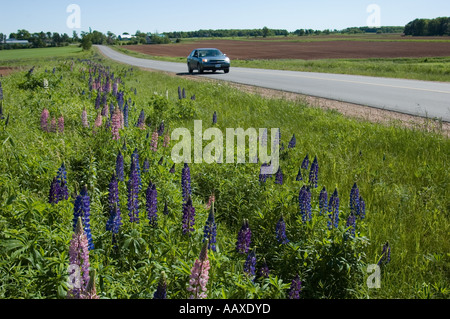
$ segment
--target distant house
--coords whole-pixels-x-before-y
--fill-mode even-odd
[[[27,40],[18,40],[11,38],[6,40],[2,43],[5,44],[17,44],[28,45],[29,43],[29,41]]]
[[[136,37],[128,34],[121,34],[123,35],[119,35],[118,37],[120,41],[129,41],[133,39],[134,38]]]

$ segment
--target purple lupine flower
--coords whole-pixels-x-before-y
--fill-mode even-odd
[[[207,248],[207,244],[205,243],[202,248],[199,258],[195,262],[193,268],[191,269],[191,273],[189,282],[189,286],[187,290],[192,293],[189,299],[203,299],[207,298],[207,285],[209,278],[210,263],[208,259]]]
[[[216,234],[217,227],[215,222],[214,211],[214,202],[211,202],[209,215],[204,228],[204,237],[203,242],[207,241],[208,243],[208,249],[210,249],[215,252],[216,250],[216,245],[215,247],[216,241]]]
[[[311,166],[309,178],[309,183],[311,187],[316,188],[318,187],[318,173],[319,167],[317,157],[315,157]]]
[[[152,182],[150,182],[147,189],[146,194],[146,205],[149,222],[150,226],[155,227],[157,227],[157,222],[158,218],[157,213],[157,192],[156,185],[152,184]]]
[[[106,224],[106,230],[111,231],[115,234],[117,234],[122,223],[121,218],[120,205],[118,185],[118,181],[115,172],[112,176],[109,186],[109,191],[108,200],[110,215],[109,219]]]
[[[182,90],[182,98],[185,99],[186,97],[186,92],[184,88]]]
[[[131,170],[136,170],[137,172],[138,179],[139,185],[139,190],[140,190],[142,186],[141,173],[140,165],[139,160],[139,154],[137,149],[136,147],[131,157],[132,162],[131,165]]]
[[[163,120],[160,125],[157,132],[159,136],[163,136],[165,131],[165,125],[164,120]]]
[[[300,296],[302,285],[299,275],[297,274],[295,278],[292,280],[290,288],[288,294],[288,299],[300,299]]]
[[[64,163],[62,163],[62,164],[58,170],[57,173],[57,179],[60,184],[63,182],[67,183],[67,173],[66,168]]]
[[[136,122],[136,127],[143,129],[145,129],[145,114],[143,108],[139,116],[137,123]]]
[[[269,174],[264,174],[263,171],[265,168],[270,167],[270,164],[265,163],[264,162],[261,166],[259,177],[260,184],[261,183],[265,183],[270,176],[272,176]]]
[[[182,98],[181,88],[179,85],[178,90],[178,97],[180,101]]]
[[[352,238],[356,237],[355,236],[356,218],[352,211],[347,219],[346,228],[348,229],[346,234],[347,234]]]
[[[68,299],[82,299],[88,287],[90,279],[89,268],[90,267],[89,260],[89,248],[88,239],[84,230],[83,229],[83,225],[81,217],[79,217],[76,222],[75,229],[74,233],[70,242],[69,255],[69,262],[71,266],[77,266],[80,271],[80,277],[76,276],[73,276],[76,270],[75,268],[69,275],[69,278],[73,278],[71,284],[71,289],[69,289],[67,296]]]
[[[296,181],[302,181],[303,179],[301,169],[300,167],[298,173],[296,177]]]
[[[120,149],[116,159],[116,175],[118,180],[120,181],[124,181],[124,159]]]
[[[246,260],[244,264],[244,272],[249,276],[253,276],[255,275],[256,261],[255,251],[253,249],[247,256]]]
[[[328,225],[329,229],[336,228],[338,228],[339,220],[339,201],[338,192],[336,188],[335,190],[331,197],[330,198],[328,206],[328,216],[330,220],[328,221]]]
[[[5,118],[3,114],[3,108],[1,104],[0,105],[0,120],[6,119]]]
[[[57,181],[59,185],[59,190],[58,199],[59,201],[66,200],[69,198],[67,183],[67,173],[64,162],[62,164],[58,170],[57,175]]]
[[[87,113],[86,108],[84,108],[82,114],[82,126],[85,128],[89,128],[88,116]]]
[[[281,216],[279,220],[276,225],[276,238],[279,243],[284,244],[286,244],[290,241],[287,239],[286,232],[286,224],[282,216]]]
[[[311,212],[311,193],[309,188],[304,185],[301,189],[299,193],[299,206],[302,219],[304,223],[311,220],[312,219]]]
[[[182,189],[182,193],[184,201],[187,201],[188,197],[190,197],[192,193],[191,192],[191,182],[190,169],[188,164],[186,162],[182,170],[182,179],[181,183]]]
[[[154,294],[153,299],[167,299],[167,287],[166,276],[164,271],[162,271],[161,274],[160,279],[159,279],[157,288]]]
[[[244,218],[243,224],[239,232],[238,233],[236,245],[236,251],[239,253],[248,253],[250,247],[251,241],[251,237],[252,233],[250,229],[248,220]]]
[[[282,185],[283,183],[283,175],[281,167],[279,167],[275,177],[275,183],[278,184]]]
[[[302,163],[301,168],[304,169],[308,169],[309,165],[309,155],[307,154]]]
[[[325,214],[326,210],[327,212],[328,199],[328,195],[325,187],[323,187],[319,196],[319,215]]]
[[[378,263],[379,266],[384,265],[385,265],[390,262],[391,258],[391,249],[388,241],[383,246],[382,254]]]
[[[293,136],[290,141],[288,145],[289,150],[290,149],[295,147],[296,145],[296,138],[294,133]]]
[[[125,103],[125,105],[123,109],[124,125],[124,127],[128,127],[129,125],[129,108],[128,103]]]
[[[116,79],[116,81],[114,81],[112,91],[113,96],[117,96],[118,92],[118,87],[119,83]]]
[[[40,121],[41,125],[41,129],[45,132],[49,132],[49,125],[48,121],[50,116],[49,111],[45,108],[44,108],[41,114],[41,118]]]
[[[365,202],[362,197],[361,195],[359,199],[359,204],[357,214],[361,220],[365,218]]]
[[[97,94],[97,95],[95,103],[95,108],[97,111],[100,107],[101,103],[101,95],[99,91]]]
[[[60,192],[60,185],[58,182],[56,177],[55,177],[52,182],[50,188],[49,194],[49,198],[48,202],[53,205],[57,204],[59,202]]]
[[[217,112],[215,111],[213,115],[213,125],[217,124]]]
[[[174,174],[175,172],[175,164],[173,164],[173,165],[169,171],[169,173]]]
[[[191,100],[194,101],[196,100],[196,96],[195,93],[192,97],[191,95]]]
[[[124,92],[122,91],[117,93],[117,98],[116,96],[117,102],[119,107],[122,108],[124,103]]]
[[[168,132],[164,135],[163,147],[165,148],[169,147],[170,142],[170,138],[171,138]]]
[[[132,159],[132,168],[130,174],[130,176],[127,187],[128,189],[128,208],[129,212],[130,222],[135,223],[139,223],[139,201],[138,197],[140,186],[138,172],[136,164],[136,159]]]
[[[359,189],[356,182],[354,184],[350,192],[350,204],[349,202],[350,207],[350,211],[354,213],[356,215],[358,214],[359,204],[359,197],[360,199]]]
[[[61,115],[58,119],[58,132],[61,134],[65,133],[64,132],[64,117]]]
[[[94,249],[94,246],[92,238],[90,223],[90,198],[88,194],[87,187],[86,185],[81,192],[80,194],[82,197],[82,203],[81,207],[82,213],[82,219],[84,227],[84,230],[86,234],[88,240],[89,246],[88,245],[89,249],[90,250]]]
[[[270,270],[264,258],[263,264],[264,263],[262,267],[259,269],[258,274],[257,274],[259,278],[269,278],[270,272]]]
[[[194,227],[195,223],[195,209],[193,206],[192,200],[190,196],[189,196],[187,200],[183,205],[183,212],[182,227],[183,235],[187,235],[186,234],[190,235],[191,232],[195,231]]]
[[[143,173],[148,173],[150,168],[150,163],[148,159],[149,158],[146,158],[143,165]]]
[[[166,201],[165,203],[163,213],[163,214],[167,216],[169,213],[168,205]]]

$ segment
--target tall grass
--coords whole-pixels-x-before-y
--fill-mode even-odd
[[[448,298],[450,291],[450,223],[449,219],[450,143],[444,136],[394,125],[389,126],[345,117],[337,112],[317,109],[300,102],[264,98],[237,90],[223,83],[206,83],[133,69],[108,61],[101,61],[124,79],[124,88],[135,104],[130,117],[134,122],[142,108],[150,117],[153,127],[158,124],[150,102],[156,93],[169,96],[169,105],[177,105],[179,87],[184,88],[189,96],[195,94],[196,117],[187,119],[168,118],[166,124],[169,128],[186,127],[192,131],[194,119],[202,120],[205,129],[211,126],[213,111],[218,113],[218,128],[280,128],[285,147],[294,133],[298,143],[282,160],[285,181],[284,185],[275,185],[272,180],[263,187],[258,182],[259,166],[252,164],[191,164],[194,200],[197,211],[197,228],[194,236],[188,240],[179,236],[181,208],[179,167],[175,176],[166,172],[170,165],[170,149],[152,155],[144,132],[132,127],[125,132],[120,143],[113,142],[108,131],[95,135],[81,127],[81,112],[86,106],[92,124],[96,114],[93,110],[94,96],[82,95],[87,80],[82,78],[82,65],[77,62],[73,73],[67,60],[52,61],[34,60],[36,75],[48,77],[53,88],[49,91],[18,89],[27,72],[16,73],[2,79],[4,94],[3,113],[11,115],[7,128],[0,124],[0,223],[1,237],[0,262],[1,297],[61,298],[65,296],[68,242],[71,235],[72,203],[65,202],[54,208],[47,204],[49,184],[62,162],[68,163],[71,193],[88,184],[92,202],[92,228],[97,248],[92,254],[92,265],[100,276],[98,289],[102,296],[112,298],[151,298],[161,269],[168,274],[169,294],[172,298],[184,298],[191,263],[200,251],[196,241],[201,238],[208,211],[203,206],[212,192],[216,193],[219,253],[211,254],[210,298],[285,298],[292,268],[297,264],[304,272],[306,297],[395,298]],[[122,146],[124,138],[129,146],[125,158],[137,146],[152,162],[150,173],[143,180],[157,182],[161,201],[168,200],[170,215],[161,219],[159,229],[151,229],[143,222],[139,227],[127,224],[126,199],[122,198],[124,223],[121,253],[117,258],[110,246],[110,236],[105,230],[107,189],[117,152]],[[366,202],[367,217],[361,228],[360,240],[367,238],[367,246],[339,246],[347,249],[335,252],[325,244],[335,236],[326,232],[315,209],[313,225],[299,223],[297,198],[300,184],[294,179],[305,154],[318,157],[320,166],[319,185],[326,187],[330,194],[336,188],[340,189],[343,217],[348,209],[350,189],[356,181]],[[233,254],[236,235],[243,218],[249,218],[254,228],[256,249],[273,265],[279,265],[265,287],[249,282],[242,274],[243,262]],[[349,263],[350,271],[335,278],[320,261],[321,254],[331,262],[339,262],[333,256],[347,260],[358,257],[365,264],[377,263],[386,240],[392,247],[391,263],[382,268],[381,290],[368,289],[364,277],[359,277],[366,272]],[[64,135],[49,135],[39,129],[39,116],[44,105],[53,114],[64,114],[67,126]],[[281,214],[286,215],[288,232],[294,243],[275,252],[271,247],[272,227]],[[320,272],[322,283],[331,286],[344,279],[351,280],[345,293],[323,287],[307,268]],[[161,155],[167,163],[161,166],[157,164]],[[54,77],[43,70],[57,69]],[[314,202],[319,191],[313,190]],[[360,255],[348,256],[354,251]],[[120,190],[125,194],[125,184]]]

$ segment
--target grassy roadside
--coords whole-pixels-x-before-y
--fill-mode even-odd
[[[232,67],[240,67],[270,69],[310,72],[362,75],[370,76],[411,79],[419,80],[449,82],[450,80],[450,57],[437,57],[433,58],[404,58],[382,59],[335,59],[313,60],[284,59],[276,60],[232,60]],[[186,63],[186,57],[167,57],[151,56],[130,50],[123,46],[121,47],[112,47],[121,53],[140,58],[182,63]]]
[[[161,229],[148,229],[145,216],[141,225],[130,228],[127,217],[125,184],[120,184],[124,222],[123,235],[128,244],[120,246],[124,257],[117,260],[110,254],[110,238],[105,232],[107,189],[118,149],[122,149],[123,141],[114,142],[108,129],[95,134],[81,126],[81,113],[86,107],[91,125],[97,114],[95,106],[96,93],[89,97],[85,64],[76,63],[72,72],[64,59],[40,59],[31,61],[36,64],[35,77],[49,77],[50,91],[38,87],[34,90],[17,88],[26,80],[24,73],[16,73],[1,79],[4,94],[3,113],[12,115],[7,129],[0,121],[0,172],[0,296],[32,298],[63,297],[73,205],[65,202],[53,207],[47,204],[49,183],[63,160],[67,164],[71,193],[77,184],[87,183],[91,192],[92,231],[97,247],[92,253],[92,267],[98,270],[100,295],[110,298],[151,298],[161,269],[167,270],[169,297],[183,297],[191,264],[199,253],[191,241],[202,238],[202,228],[208,212],[203,207],[212,190],[217,192],[218,252],[211,255],[210,298],[266,298],[285,297],[282,289],[291,280],[282,269],[271,268],[272,281],[263,286],[240,275],[244,261],[231,254],[242,218],[250,218],[258,254],[264,254],[270,265],[285,265],[288,270],[296,265],[303,270],[305,292],[326,298],[336,297],[325,293],[326,287],[311,285],[312,273],[317,270],[324,282],[339,282],[352,274],[354,264],[323,258],[333,256],[330,235],[320,228],[325,220],[318,217],[317,195],[323,185],[331,192],[338,187],[341,200],[341,223],[345,224],[351,186],[356,181],[366,202],[367,217],[361,226],[357,240],[367,237],[370,244],[356,253],[367,263],[377,263],[382,245],[388,240],[392,248],[391,262],[382,268],[382,289],[367,289],[364,278],[346,293],[355,298],[449,298],[450,243],[449,188],[450,140],[438,134],[346,118],[339,113],[310,107],[304,103],[262,97],[242,92],[221,83],[206,83],[144,71],[108,61],[101,61],[124,82],[121,88],[136,106],[130,114],[130,123],[135,123],[142,109],[152,122],[152,128],[142,131],[132,125],[121,133],[128,144],[127,161],[135,146],[153,161],[149,173],[143,180],[145,187],[150,177],[157,184],[162,206],[167,199],[171,214],[161,218]],[[161,156],[170,161],[167,151],[160,149],[157,154],[151,153],[147,136],[159,122],[152,102],[166,96],[168,92],[168,106],[193,105],[196,111],[195,117],[186,119],[167,118],[166,124],[170,129],[185,127],[192,131],[193,119],[203,120],[204,129],[211,127],[212,112],[219,114],[217,128],[224,132],[226,128],[280,128],[285,148],[294,133],[297,137],[297,144],[282,161],[285,183],[277,186],[272,179],[265,185],[258,184],[258,168],[253,165],[224,165],[192,164],[192,184],[198,216],[196,233],[188,240],[177,233],[181,217],[179,194],[179,167],[174,178],[166,172],[170,164],[157,165]],[[318,157],[320,165],[319,188],[313,191],[314,224],[308,226],[301,223],[296,201],[301,183],[294,180],[305,154]],[[39,121],[42,107],[48,107],[52,115],[64,113],[66,126],[64,135],[41,132]],[[286,217],[288,234],[292,240],[291,245],[270,247],[275,224],[281,213]],[[184,88],[189,96],[196,95],[195,102],[178,102],[178,87]],[[334,273],[326,271],[327,261],[343,268],[342,277],[333,277]],[[56,75],[46,74],[44,70],[56,67]],[[97,58],[84,53],[73,57]],[[276,284],[283,279],[284,286]]]
[[[0,50],[0,63],[4,63],[8,62],[16,64],[20,63],[24,61],[37,59],[42,58],[48,58],[69,57],[73,57],[74,55],[82,52],[82,49],[77,46],[65,46],[67,47],[62,47],[31,49]]]

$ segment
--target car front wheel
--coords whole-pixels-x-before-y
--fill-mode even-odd
[[[226,73],[226,74],[230,72],[230,69],[226,69],[225,68],[224,73]]]
[[[203,68],[201,64],[198,64],[198,71],[201,75],[204,71]]]

